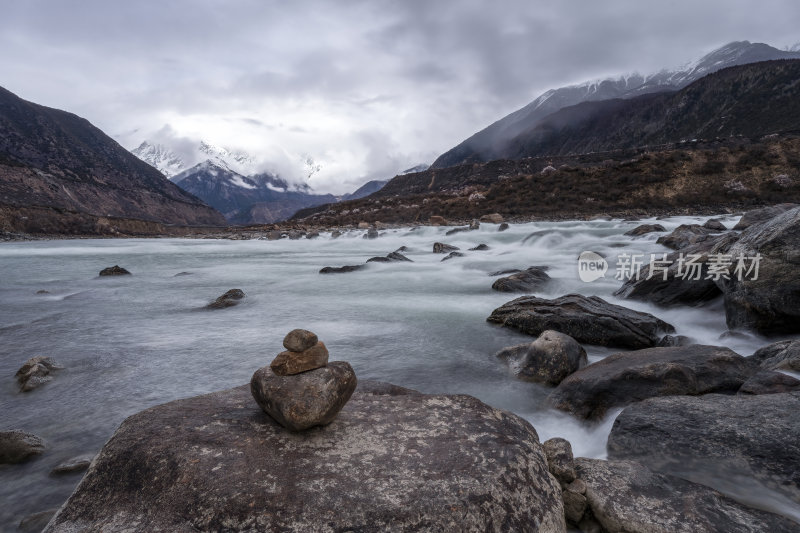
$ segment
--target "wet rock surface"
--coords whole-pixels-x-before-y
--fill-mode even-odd
[[[460,257],[464,257],[465,254],[461,252],[455,251],[449,253],[446,257],[442,258],[441,262],[442,261],[445,261],[456,258]]]
[[[317,342],[311,347],[301,351],[286,351],[282,352],[270,363],[270,367],[275,374],[279,376],[284,376],[293,375],[323,367],[327,365],[329,356],[328,351],[323,342]]]
[[[99,276],[111,276],[128,275],[132,275],[129,271],[117,265],[103,269],[99,272]]]
[[[727,324],[730,329],[745,328],[767,335],[800,333],[800,245],[800,207],[796,207],[764,222],[752,225],[744,231],[728,252],[733,258],[754,258],[760,255],[758,276],[742,271],[740,276],[734,271],[739,260],[735,259],[728,279],[720,278],[717,283],[723,291]],[[755,261],[745,261],[745,268],[751,267]]]
[[[787,392],[800,391],[800,380],[781,372],[771,371],[767,370],[756,373],[741,386],[736,394],[750,394],[750,395],[783,393]]]
[[[528,334],[537,336],[547,330],[554,330],[572,336],[577,342],[595,345],[636,349],[654,346],[665,333],[674,333],[674,327],[650,314],[636,311],[609,303],[599,297],[571,294],[554,299],[547,299],[530,296],[526,296],[515,299],[494,310],[487,320]]]
[[[534,342],[508,347],[500,351],[495,355],[506,362],[516,377],[526,380],[556,385],[569,375],[587,364],[587,355],[582,346],[569,336],[552,330],[544,331]]]
[[[51,475],[61,475],[79,473],[88,469],[94,457],[91,453],[75,457],[63,462],[58,465],[51,471]]]
[[[324,267],[318,272],[321,274],[326,274],[347,273],[357,271],[365,268],[365,265],[346,265],[341,267],[329,267],[331,266]]]
[[[667,232],[666,228],[660,224],[642,224],[633,229],[628,231],[623,234],[629,236],[638,236],[655,232]]]
[[[433,244],[433,253],[447,253],[459,250],[459,248],[455,246],[450,245],[443,243],[437,242]]]
[[[53,379],[51,372],[62,368],[50,357],[37,356],[26,361],[16,373],[15,377],[20,387],[21,392],[29,392],[49,382]]]
[[[647,301],[663,306],[688,305],[696,306],[715,299],[722,295],[722,291],[709,273],[709,257],[719,254],[725,254],[735,240],[734,236],[714,236],[667,255],[657,255],[651,269],[651,264],[645,264],[640,270],[639,276],[628,279],[614,294],[619,297]]]
[[[19,430],[9,430],[5,431],[0,431],[0,465],[20,463],[41,454],[45,451],[45,445],[43,440],[36,435]]]
[[[656,242],[672,249],[677,250],[706,240],[714,231],[697,224],[679,225],[670,235],[659,237]]]
[[[289,352],[302,352],[316,345],[318,341],[317,335],[310,331],[303,329],[294,329],[285,336],[283,341],[283,345]]]
[[[755,352],[751,357],[760,367],[773,370],[788,370],[800,372],[800,340],[789,340],[785,341],[780,341],[763,347]]]
[[[744,230],[750,227],[769,220],[789,210],[800,207],[798,204],[786,203],[748,211],[744,214],[736,225],[731,229],[736,230]]]
[[[222,309],[238,305],[245,297],[245,293],[240,289],[231,289],[206,306],[209,309]]]
[[[687,395],[698,395],[716,392],[734,394],[756,371],[756,367],[750,360],[724,347],[693,345],[680,347],[663,347],[613,354],[574,373],[562,381],[550,396],[549,401],[555,407],[572,413],[582,418],[598,418],[603,416],[611,409],[656,396]]]
[[[509,276],[497,279],[492,285],[492,289],[502,292],[532,292],[542,289],[551,279],[547,273],[548,267],[542,266],[532,266],[525,270],[514,273]]]
[[[758,490],[766,495],[771,490],[800,504],[800,392],[757,395],[733,395],[677,396],[649,399],[626,407],[616,419],[608,440],[609,458],[639,460],[659,470],[726,480],[735,488],[743,477],[755,478],[765,487]],[[750,489],[744,496],[754,496]]]
[[[332,424],[299,434],[286,431],[255,405],[246,386],[158,406],[128,418],[108,442],[72,496],[47,528],[48,533],[80,530],[146,532],[209,531],[536,531],[545,533],[565,531],[560,488],[548,473],[546,460],[534,428],[519,417],[492,408],[469,396],[424,395],[386,384],[364,382]]]
[[[606,461],[594,459],[579,458],[575,460],[578,478],[586,485],[585,496],[588,502],[587,525],[595,522],[607,533],[645,532],[694,533],[720,533],[791,532],[797,530],[798,524],[782,516],[747,507],[708,487],[673,476],[654,472],[643,465],[632,461]]]

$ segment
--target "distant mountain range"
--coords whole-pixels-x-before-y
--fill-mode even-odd
[[[709,74],[728,67],[770,60],[800,58],[800,51],[783,51],[764,44],[741,41],[731,43],[708,54],[699,60],[675,69],[665,69],[653,74],[644,76],[639,74],[586,82],[581,84],[547,91],[529,104],[492,124],[438,157],[431,167],[435,169],[461,164],[528,156],[542,151],[535,150],[530,154],[520,149],[520,144],[531,145],[519,138],[526,138],[548,117],[559,110],[585,102],[634,98],[647,94],[678,90]]]
[[[159,170],[181,188],[200,198],[221,212],[230,223],[239,224],[271,223],[287,219],[300,209],[346,200],[362,198],[380,190],[389,180],[375,180],[367,182],[354,192],[340,196],[328,194],[315,194],[309,185],[304,183],[291,183],[277,175],[264,172],[256,172],[257,167],[255,159],[244,151],[233,151],[201,141],[187,159],[165,145],[146,141],[130,152],[145,162]],[[419,165],[405,172],[413,172],[426,169],[428,165]],[[186,159],[202,161],[193,166],[187,168]]]
[[[120,217],[182,225],[226,225],[225,219],[219,213],[168,180],[159,172],[141,161],[83,118],[67,112],[42,106],[24,100],[0,87],[0,204],[17,208],[41,207],[87,214],[99,217]],[[60,231],[55,225],[53,231]]]

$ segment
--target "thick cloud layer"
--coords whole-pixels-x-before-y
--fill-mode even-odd
[[[205,0],[123,2],[110,0],[9,0],[0,9],[0,84],[26,99],[81,114],[130,149],[146,139],[175,141],[181,147],[201,138],[228,148],[248,150],[268,168],[293,179],[305,179],[304,164],[309,155],[322,167],[309,182],[318,192],[348,192],[368,179],[387,179],[405,168],[433,159],[471,134],[525,104],[549,88],[632,71],[648,72],[688,62],[732,40],[752,40],[782,48],[800,41],[800,4],[796,0],[648,1],[607,0],[603,2],[507,0],[497,2],[459,1],[452,2],[364,0],[319,1]]]

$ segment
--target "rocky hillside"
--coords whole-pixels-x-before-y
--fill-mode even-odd
[[[442,168],[464,163],[481,162],[508,157],[504,150],[512,139],[537,127],[544,118],[558,110],[584,102],[593,102],[618,98],[632,98],[651,93],[678,90],[707,75],[727,67],[779,59],[800,59],[800,51],[782,51],[765,44],[743,41],[730,43],[708,54],[699,60],[676,69],[665,69],[657,73],[644,76],[635,74],[612,79],[599,80],[548,91],[524,107],[490,125],[442,155],[433,163],[432,168]]]
[[[219,213],[194,196],[180,189],[152,167],[141,161],[84,119],[72,114],[25,101],[0,87],[0,204],[20,208],[39,206],[104,217],[109,216],[182,225],[226,225],[225,220]]]
[[[649,95],[627,100],[619,99],[585,103],[565,108],[545,118],[537,126],[514,137],[499,152],[503,158],[512,159],[549,155],[577,154],[640,147],[655,146],[695,139],[709,139],[741,136],[751,138],[776,133],[800,130],[800,60],[765,62],[729,68],[709,75],[677,92]]]
[[[509,219],[547,218],[552,219],[580,218],[603,214],[630,216],[693,212],[716,212],[784,202],[800,202],[800,135],[751,140],[744,139],[680,144],[658,152],[650,152],[640,149],[574,156],[532,158],[465,165],[396,177],[380,191],[370,197],[299,212],[296,217],[317,224],[331,226],[381,221],[387,223],[427,222],[431,216],[442,216],[452,221],[465,221],[491,213],[498,213]]]

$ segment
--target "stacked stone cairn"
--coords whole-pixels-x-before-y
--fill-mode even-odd
[[[282,342],[287,351],[280,352],[270,365],[255,371],[251,381],[251,392],[258,405],[280,425],[292,431],[302,431],[313,427],[326,425],[332,422],[350,398],[357,384],[355,373],[349,363],[342,361],[328,362],[329,354],[327,349],[314,333],[301,329],[296,329],[288,333]]]

